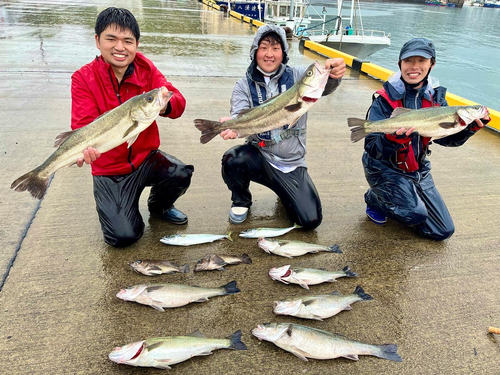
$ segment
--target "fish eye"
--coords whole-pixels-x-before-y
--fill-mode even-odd
[[[142,260],[137,260],[136,262],[137,264],[141,264],[142,262]]]
[[[153,101],[153,98],[150,94],[147,98],[147,100],[149,103]]]
[[[307,76],[311,77],[313,74],[313,73],[311,70],[307,72]]]

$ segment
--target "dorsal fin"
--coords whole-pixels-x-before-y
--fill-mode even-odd
[[[202,338],[206,338],[206,336],[198,329],[195,330],[195,331],[187,335],[187,336],[192,337]]]
[[[402,107],[399,107],[395,108],[391,115],[391,119],[392,118],[401,114],[406,113],[413,110],[406,108]]]
[[[58,135],[55,140],[53,148],[54,147],[58,147],[72,135],[76,130],[72,130],[70,131],[64,132]]]

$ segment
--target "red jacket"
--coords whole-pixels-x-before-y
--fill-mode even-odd
[[[118,106],[134,96],[164,86],[174,93],[169,103],[171,110],[166,116],[170,118],[179,118],[184,111],[186,102],[183,96],[143,54],[138,52],[133,62],[134,69],[131,75],[125,77],[119,86],[111,66],[100,57],[76,71],[72,76],[71,94],[72,98],[72,117],[71,126],[73,130],[87,125],[104,113]],[[92,175],[120,175],[132,173],[145,159],[151,151],[159,149],[160,141],[158,128],[156,121],[139,135],[139,136],[129,149],[126,143],[104,153],[92,164]]]

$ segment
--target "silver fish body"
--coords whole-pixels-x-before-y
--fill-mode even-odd
[[[165,308],[173,308],[183,306],[193,302],[205,302],[211,297],[239,293],[240,291],[236,286],[236,281],[233,281],[223,286],[215,288],[209,288],[178,284],[156,284],[148,285],[142,284],[122,289],[118,292],[116,296],[121,299],[127,301],[131,301],[150,306],[160,311],[164,311]]]
[[[163,274],[180,273],[189,273],[190,269],[189,265],[178,266],[172,262],[159,260],[152,260],[146,259],[144,260],[139,260],[129,263],[129,266],[135,271],[142,274],[149,276],[154,276]]]
[[[198,272],[198,271],[221,270],[225,270],[224,267],[226,265],[233,265],[241,263],[249,264],[253,263],[247,253],[240,256],[230,255],[220,255],[212,254],[206,256],[198,261],[195,266],[194,271]]]
[[[258,246],[266,252],[268,253],[290,258],[303,255],[309,253],[327,252],[336,253],[342,253],[338,246],[339,245],[326,246],[303,242],[301,241],[279,240],[274,241],[261,237],[258,241]]]
[[[256,134],[288,125],[293,126],[301,116],[307,112],[322,95],[328,79],[330,71],[329,69],[324,69],[317,61],[309,66],[303,76],[289,89],[283,93],[268,100],[257,107],[251,108],[240,112],[236,118],[227,121],[223,123],[209,120],[199,119],[194,120],[196,128],[202,132],[200,141],[203,145],[208,142],[224,130],[229,129],[237,132],[239,138],[245,137],[252,134]]]
[[[227,235],[205,234],[187,234],[183,235],[179,234],[168,236],[166,236],[160,239],[160,243],[161,242],[168,245],[181,246],[188,246],[212,242],[226,238],[232,241],[231,232]]]
[[[377,121],[367,121],[362,119],[352,118],[348,118],[348,125],[351,129],[351,141],[356,142],[362,139],[368,134],[379,132],[390,134],[395,133],[398,129],[403,128],[409,129],[413,127],[422,136],[437,139],[445,137],[459,132],[463,130],[476,119],[486,118],[489,114],[488,108],[480,105],[468,106],[432,107],[415,110],[411,110],[403,108],[396,108],[392,114],[391,118]]]
[[[76,163],[77,159],[82,158],[83,151],[89,147],[94,147],[101,153],[108,151],[126,142],[130,145],[135,141],[141,132],[151,125],[158,115],[160,111],[170,99],[173,94],[164,87],[131,98],[121,105],[102,115],[86,126],[78,129],[60,134],[57,138],[54,146],[59,148],[39,166],[30,172],[18,178],[12,183],[11,188],[17,191],[29,191],[33,197],[40,199],[45,193],[49,179],[57,170]]]
[[[359,360],[358,355],[369,355],[393,361],[399,362],[403,361],[397,353],[397,345],[392,344],[378,345],[367,344],[325,331],[301,325],[289,323],[268,323],[260,325],[252,330],[252,334],[260,340],[265,340],[273,343],[277,346],[293,354],[304,361],[308,361],[308,358],[324,360],[342,357],[353,360]]]
[[[296,228],[301,228],[297,224],[292,227],[286,228],[262,228],[250,229],[240,232],[239,236],[245,238],[275,237],[283,235],[287,233]]]
[[[278,315],[288,315],[308,319],[321,320],[332,317],[344,310],[352,310],[351,304],[358,301],[365,301],[374,299],[370,295],[366,294],[360,286],[357,286],[353,294],[347,295],[343,295],[337,292],[326,295],[306,296],[295,300],[275,301],[273,312]]]
[[[221,349],[246,350],[246,346],[241,340],[241,331],[237,331],[232,335],[226,339],[216,339],[206,338],[201,332],[197,331],[192,334],[185,336],[176,336],[152,338],[136,342],[120,347],[115,347],[108,357],[112,361],[121,364],[125,364],[138,367],[152,367],[162,369],[170,369],[170,366],[187,360],[195,356],[210,355],[214,350]]]
[[[309,268],[293,268],[289,265],[287,265],[282,267],[269,269],[269,275],[273,280],[277,280],[287,284],[297,284],[306,289],[309,289],[309,285],[315,285],[327,282],[334,282],[337,278],[344,277],[355,277],[358,275],[351,271],[349,266],[344,267],[341,271],[328,271],[323,269]]]

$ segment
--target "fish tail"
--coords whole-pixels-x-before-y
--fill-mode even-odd
[[[358,141],[362,139],[366,136],[364,125],[366,122],[366,120],[357,118],[348,118],[347,121],[348,121],[348,125],[351,129],[351,140],[353,143]]]
[[[240,258],[242,262],[242,263],[247,264],[252,264],[252,261],[249,255],[245,253],[246,254],[243,254]]]
[[[190,267],[187,263],[186,265],[180,267],[179,270],[182,273],[189,273],[190,271]]]
[[[359,286],[358,285],[355,289],[354,294],[356,294],[361,298],[364,300],[372,300],[373,298],[372,296],[364,292],[363,288],[362,288]]]
[[[375,346],[380,350],[378,350],[373,354],[377,357],[382,358],[389,360],[398,362],[402,362],[402,358],[397,354],[397,349],[398,349],[397,345],[393,344],[382,344],[384,345],[379,345]]]
[[[236,281],[232,281],[222,287],[225,289],[225,294],[223,295],[235,294],[240,292],[240,291],[236,286]]]
[[[341,270],[345,272],[345,276],[348,277],[354,277],[359,276],[356,273],[351,271],[349,266],[346,266]]]
[[[242,336],[241,330],[239,330],[235,332],[229,337],[230,341],[230,345],[229,349],[240,350],[247,350],[247,348],[245,344],[241,341],[241,334]]]
[[[232,231],[229,231],[228,235],[228,239],[232,242],[233,242],[233,239],[231,237]]]
[[[334,245],[327,247],[328,252],[338,253],[342,253],[342,252],[339,247],[338,245]]]
[[[44,195],[46,191],[48,184],[49,178],[45,178],[40,177],[41,167],[38,167],[33,170],[18,178],[11,184],[11,189],[21,192],[22,191],[29,191],[34,198],[41,199]]]
[[[302,226],[294,223],[294,228],[300,229],[301,227],[302,229]]]
[[[196,128],[201,131],[202,134],[199,141],[203,144],[207,143],[220,133],[221,130],[224,130],[220,127],[221,123],[220,122],[202,119],[195,119],[194,122]]]

